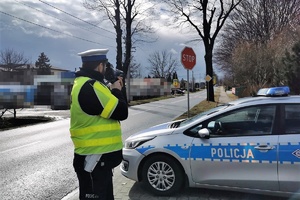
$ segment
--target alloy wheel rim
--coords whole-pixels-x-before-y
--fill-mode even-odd
[[[151,186],[157,190],[161,191],[165,191],[168,190],[174,185],[175,181],[175,173],[171,166],[168,164],[164,162],[154,162],[149,168],[147,173],[147,177],[149,182]]]

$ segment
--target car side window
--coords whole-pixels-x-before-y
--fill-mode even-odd
[[[201,128],[205,128],[209,129],[211,137],[226,136],[236,136],[259,135],[267,135],[272,133],[273,121],[274,123],[276,106],[274,105],[260,105],[258,106],[253,106],[232,111],[207,120],[191,130],[189,131],[197,131],[201,129]]]
[[[286,105],[285,108],[285,133],[288,134],[299,134],[300,132],[300,105],[298,104],[294,104],[292,105]]]

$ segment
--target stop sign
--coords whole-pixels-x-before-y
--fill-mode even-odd
[[[196,55],[192,48],[188,47],[186,47],[182,50],[181,55],[181,62],[183,65],[185,69],[192,70],[196,63]]]

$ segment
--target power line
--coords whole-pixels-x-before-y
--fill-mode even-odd
[[[81,19],[71,14],[56,7],[52,5],[41,0],[38,0],[41,2],[49,6],[62,12],[72,17],[77,19],[90,25],[101,29],[110,33],[115,34],[115,33],[100,27],[87,21]]]
[[[101,45],[105,45],[110,47],[114,47],[109,45],[108,45],[97,42],[92,41],[87,39],[81,38],[77,36],[76,36],[66,33],[52,29],[48,27],[43,26],[29,21],[18,17],[12,15],[4,12],[0,11],[0,13],[4,14],[17,19],[20,20],[24,21],[31,24],[44,28],[55,32],[63,34],[68,36],[73,37],[77,39],[78,39],[88,42]]]
[[[24,3],[17,0],[15,0],[15,1],[28,7],[44,14],[52,17],[58,20],[62,21],[66,23],[74,26],[85,30],[98,35],[112,39],[116,39],[108,36],[102,35],[96,32],[94,32],[86,28],[82,27],[79,26],[75,24],[62,19],[60,19],[48,13],[42,11],[38,9]]]

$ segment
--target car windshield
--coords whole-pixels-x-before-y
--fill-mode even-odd
[[[193,122],[199,119],[204,116],[211,115],[209,114],[215,113],[228,107],[229,106],[231,105],[229,104],[223,104],[225,105],[221,105],[211,109],[207,111],[205,111],[194,116],[183,121],[179,124],[179,127],[181,127]]]

